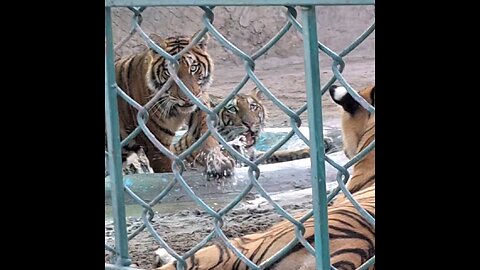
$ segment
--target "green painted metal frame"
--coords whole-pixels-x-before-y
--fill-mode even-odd
[[[138,7],[145,6],[300,6],[315,5],[313,6],[322,5],[375,5],[375,0],[105,0],[105,6],[108,7],[134,6]]]
[[[313,212],[315,224],[315,244],[316,266],[318,270],[326,270],[330,269],[327,204],[325,166],[325,152],[323,139],[322,106],[322,98],[320,80],[318,45],[315,6],[307,6],[302,8],[304,28],[303,29],[305,73],[307,98],[308,117],[310,141],[311,169],[312,185]]]
[[[113,63],[114,56],[113,51],[111,20],[111,11],[109,7],[105,7],[105,25],[106,45],[105,68],[106,75],[105,86],[105,103],[106,123],[109,169],[111,179],[112,195],[112,207],[114,222],[115,240],[118,253],[116,265],[128,266],[131,262],[128,256],[128,243],[126,226],[124,198],[124,190],[122,171],[120,139],[116,84]]]
[[[200,248],[216,234],[224,243],[252,269],[265,269],[299,242],[310,252],[317,257],[316,268],[326,270],[331,268],[329,260],[328,229],[327,204],[339,190],[343,191],[365,217],[365,213],[345,188],[344,183],[348,178],[347,168],[351,166],[375,146],[375,142],[342,167],[324,155],[322,112],[321,95],[337,80],[365,107],[372,113],[375,109],[364,101],[345,80],[341,74],[344,64],[342,57],[346,55],[362,42],[374,29],[374,24],[367,29],[359,38],[338,55],[318,41],[315,9],[316,5],[374,5],[376,1],[368,0],[259,0],[255,1],[249,0],[222,1],[218,0],[105,0],[105,32],[106,38],[105,77],[105,105],[109,168],[112,186],[112,198],[115,235],[115,249],[106,245],[106,249],[117,253],[115,265],[105,263],[105,269],[133,269],[127,267],[131,262],[128,255],[128,241],[142,230],[146,228],[163,247],[179,261],[179,269],[183,268],[186,259]],[[112,33],[111,7],[127,6],[135,14],[131,34],[136,30],[147,42],[153,48],[172,62],[168,69],[173,76],[166,85],[174,82],[203,110],[207,112],[209,132],[205,135],[185,153],[177,157],[161,146],[144,124],[148,119],[147,108],[155,102],[155,96],[144,108],[124,94],[115,83],[113,57],[114,51]],[[188,89],[175,74],[175,63],[182,53],[171,56],[150,41],[141,28],[141,13],[147,6],[198,6],[204,10],[203,21],[206,27],[195,37],[194,42],[199,40],[208,30],[223,45],[245,61],[245,67],[247,74],[232,92],[214,110],[208,110]],[[216,114],[245,84],[248,79],[252,80],[262,92],[292,119],[292,130],[284,139],[271,149],[262,157],[253,162],[246,159],[234,151],[217,132],[215,126]],[[232,246],[221,229],[223,223],[222,216],[234,207],[253,187],[274,206],[275,210],[294,224],[297,237],[283,249],[258,267]],[[217,213],[196,196],[182,177],[183,168],[180,160],[193,151],[208,135],[213,135],[225,148],[250,167],[249,173],[250,183],[231,203]],[[298,222],[273,201],[257,181],[260,172],[258,166],[267,156],[275,151],[295,133],[301,137],[311,148],[313,209]],[[254,61],[263,54],[277,41],[282,37],[292,24],[303,33],[304,43],[307,104],[297,111],[293,111],[276,98],[262,83],[253,72],[255,67]],[[177,181],[193,200],[215,219],[214,231],[188,252],[181,256],[171,249],[155,231],[150,223],[153,217],[151,206],[160,201],[170,190]],[[250,57],[234,46],[213,27],[213,9],[215,5],[228,6],[287,6],[289,20],[276,36],[257,52]],[[121,170],[121,146],[143,131],[156,144],[159,149],[174,160],[173,168],[176,180],[169,183],[166,189],[149,203],[145,202],[124,185]],[[120,143],[117,102],[119,95],[139,110],[138,117],[139,127]],[[143,215],[144,226],[127,236],[124,199],[124,191],[145,209]],[[319,76],[318,50],[322,51],[334,60],[332,68],[335,76],[321,88]],[[339,188],[327,197],[325,173],[325,160],[339,170],[338,176]],[[302,223],[313,215],[315,219],[315,250],[302,236],[304,229]],[[299,115],[308,109],[310,141],[303,137],[297,128],[301,123]],[[302,6],[303,28],[296,20],[296,11],[291,5]],[[376,260],[374,256],[359,269],[366,269]],[[366,219],[374,225],[374,219],[366,213]]]

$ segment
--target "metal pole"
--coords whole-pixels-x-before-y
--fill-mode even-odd
[[[302,11],[303,35],[305,62],[305,69],[307,97],[308,117],[310,140],[312,185],[313,209],[315,233],[316,270],[329,270],[330,266],[328,224],[326,188],[325,165],[323,133],[321,92],[320,85],[318,51],[318,45],[315,6],[303,6]]]
[[[105,103],[106,123],[110,179],[112,190],[112,206],[115,235],[115,249],[119,253],[116,261],[116,265],[123,266],[129,266],[131,262],[128,256],[128,242],[126,226],[126,217],[124,201],[124,191],[123,178],[121,168],[121,152],[119,128],[118,106],[117,101],[116,85],[113,60],[114,56],[111,17],[111,9],[105,6],[105,27],[106,45],[105,68],[106,75],[105,86]]]

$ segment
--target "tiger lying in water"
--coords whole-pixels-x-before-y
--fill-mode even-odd
[[[258,89],[254,88],[247,94],[238,94],[218,112],[219,122],[217,126],[219,132],[226,141],[231,143],[237,151],[244,150],[246,156],[251,160],[259,157],[264,152],[255,151],[254,146],[258,139],[266,124],[267,112],[266,108],[262,103],[262,94]],[[150,172],[148,168],[148,161],[142,149],[139,151],[126,151],[124,158],[124,171],[126,174]],[[265,163],[273,163],[289,161],[304,158],[310,157],[309,147],[295,150],[278,150],[263,162]],[[181,153],[187,149],[197,140],[186,134],[174,145],[175,153]],[[330,138],[325,138],[325,148],[326,152],[333,148],[333,144]],[[192,164],[196,162],[197,156],[193,154],[186,159]],[[210,107],[214,108],[216,104],[211,101]],[[229,154],[225,151],[227,156]]]
[[[342,194],[335,198],[333,204],[328,207],[329,247],[331,264],[338,270],[349,270],[358,268],[375,254],[375,228],[363,218],[346,197]],[[347,92],[343,87],[331,86],[330,93],[334,101],[344,109],[342,121],[342,126],[344,149],[347,157],[351,158],[371,143],[375,136],[375,113],[371,114],[357,103]],[[265,232],[248,235],[230,240],[235,247],[242,251],[244,255],[257,265],[264,262],[295,238],[294,226],[287,220],[274,226]],[[375,218],[375,148],[362,159],[354,165],[353,172],[347,186],[348,190],[352,192],[353,196],[371,216]],[[231,251],[219,242],[213,245],[201,249],[186,260],[187,264],[186,269],[215,269],[222,270],[247,269],[246,265]],[[289,253],[266,269],[275,270],[315,270],[315,258],[299,243]],[[304,222],[305,232],[303,236],[310,244],[314,245],[314,224],[313,217]],[[176,270],[176,263],[169,258],[157,257],[157,270]],[[374,86],[363,89],[358,93],[367,101],[375,107]],[[370,265],[369,270],[375,269],[375,265]],[[156,253],[166,254],[160,250]]]

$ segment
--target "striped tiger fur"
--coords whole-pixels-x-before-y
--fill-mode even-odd
[[[260,133],[265,128],[266,109],[261,102],[260,99],[261,92],[255,88],[247,94],[238,94],[219,111],[217,129],[221,136],[228,142],[238,142],[243,145],[237,148],[238,144],[232,146],[238,150],[246,149],[247,151],[251,151]],[[180,153],[189,148],[196,140],[187,134],[186,134],[174,145],[175,152]],[[197,156],[196,154],[187,157],[187,161],[194,164]],[[217,106],[216,105],[212,98],[211,103],[211,107]],[[227,151],[224,153],[228,155]]]
[[[236,150],[242,153],[251,160],[260,157],[265,152],[256,151],[254,146],[258,139],[266,124],[267,118],[267,110],[262,101],[262,94],[256,87],[246,94],[238,94],[218,112],[219,122],[217,126],[218,131],[226,141],[230,143]],[[124,158],[124,174],[145,173],[149,173],[148,164],[148,160],[141,151],[128,151]],[[310,157],[310,152],[308,147],[291,150],[278,150],[265,160],[264,163],[275,163],[295,160]],[[199,136],[186,133],[174,144],[174,150],[177,154],[181,153],[190,147],[196,140]],[[324,139],[325,151],[327,153],[334,148],[332,139],[327,137]],[[198,152],[187,157],[186,160],[193,165],[197,163],[198,157]],[[210,102],[210,107],[216,107],[216,102],[212,99]]]
[[[150,110],[147,126],[163,146],[173,151],[172,140],[175,134],[184,123],[188,122],[188,134],[196,139],[207,131],[206,120],[206,114],[202,111],[184,94],[175,82],[162,94],[156,103]],[[142,52],[118,59],[115,63],[115,72],[117,83],[123,91],[141,105],[145,105],[162,87],[170,77],[166,60],[152,49],[148,48]],[[179,59],[178,76],[194,95],[208,106],[209,98],[207,91],[213,79],[214,64],[207,51],[208,33],[202,39]],[[200,163],[205,166],[207,175],[224,176],[233,174],[234,162],[231,157],[224,154],[214,137],[210,136],[204,143],[200,150],[205,158]],[[139,144],[144,151],[154,172],[171,172],[171,160],[159,151],[144,134],[140,133],[131,144],[130,149]],[[120,97],[118,104],[121,137],[124,138],[137,127],[137,110]],[[172,55],[177,54],[191,42],[191,37],[183,36],[168,37],[164,39],[155,34],[151,34],[150,38],[167,52]],[[128,161],[128,155],[124,159],[124,166]],[[125,151],[129,154],[138,153],[134,151]]]
[[[264,152],[256,151],[254,146],[266,125],[267,117],[267,109],[262,102],[263,96],[261,92],[257,88],[253,88],[249,93],[243,94],[238,94],[219,111],[218,115],[219,121],[217,127],[218,131],[226,141],[230,143],[237,151],[241,152],[251,160],[255,159],[264,154]],[[292,150],[278,150],[265,160],[264,163],[275,163],[288,161],[310,157],[310,152],[308,147],[305,148]],[[191,136],[184,135],[174,146],[176,152],[179,153],[183,152],[195,142]],[[327,137],[325,143],[326,153],[332,148],[332,144]],[[191,163],[195,163],[195,155],[186,158]],[[216,107],[215,103],[212,99],[210,107]]]
[[[329,247],[331,264],[339,270],[349,270],[358,268],[375,254],[375,228],[362,217],[349,200],[342,196],[338,196],[332,205],[328,206],[328,223],[330,243]],[[366,147],[375,137],[375,115],[369,113],[352,98],[343,87],[332,86],[330,93],[335,102],[343,107],[342,128],[345,151],[350,158]],[[276,253],[295,237],[294,226],[287,220],[274,226],[265,232],[248,235],[229,241],[242,252],[245,256],[258,265]],[[375,150],[373,149],[359,162],[355,164],[351,179],[347,184],[348,189],[359,203],[371,216],[375,217]],[[229,250],[220,243],[216,243],[200,250],[187,260],[187,269],[196,269],[200,270],[215,269],[221,270],[247,269],[246,265]],[[311,270],[315,269],[315,259],[301,244],[297,244],[288,254],[266,269],[277,270]],[[314,246],[314,222],[312,217],[305,222],[305,239]],[[374,106],[374,86],[362,89],[359,94],[366,100]],[[161,270],[176,270],[176,262],[170,262],[156,269]],[[368,269],[375,269],[375,265],[371,265]],[[162,258],[156,262],[163,263]]]

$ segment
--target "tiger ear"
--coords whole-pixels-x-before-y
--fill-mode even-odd
[[[357,110],[360,105],[359,104],[347,91],[343,86],[332,85],[329,89],[329,92],[334,102],[343,107],[344,110],[349,113],[353,115]]]
[[[198,41],[197,46],[204,50],[206,50],[209,39],[210,41],[210,36],[208,32]],[[192,41],[193,39],[201,30],[198,30],[192,37]]]
[[[264,99],[263,98],[263,94],[262,91],[261,91],[256,87],[252,89],[250,94],[260,100]]]
[[[162,48],[166,48],[166,44],[163,38],[162,38],[158,35],[154,33],[151,33],[149,36],[150,39],[155,43]]]

